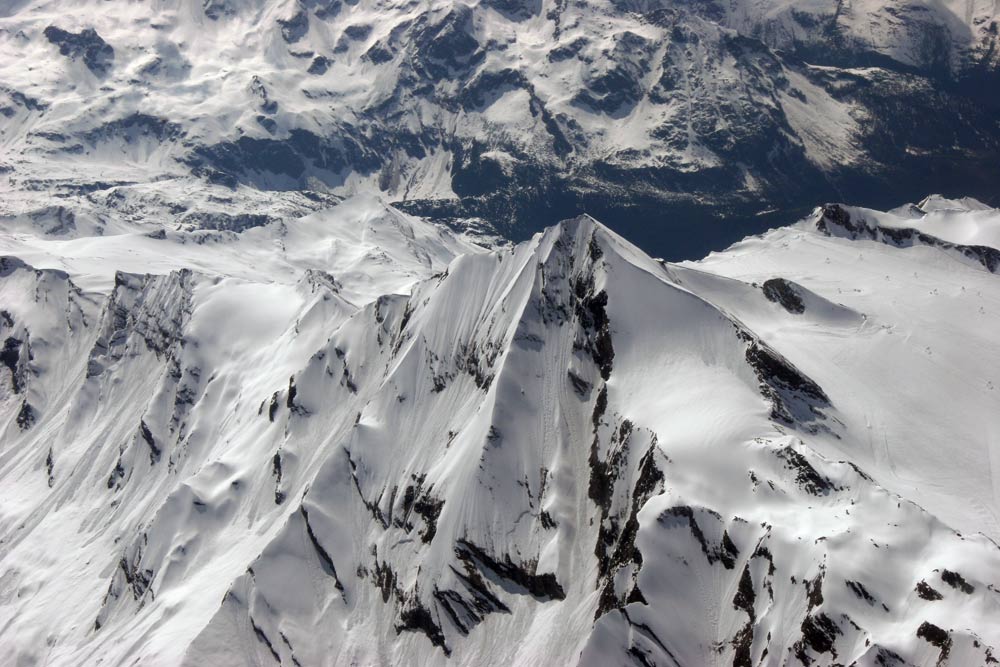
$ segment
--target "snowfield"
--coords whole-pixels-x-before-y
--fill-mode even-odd
[[[152,184],[116,186],[68,199],[11,193],[0,224],[0,660],[13,665],[665,665],[987,665],[1000,657],[1000,212],[976,201],[933,198],[886,213],[830,204],[794,225],[752,237],[699,262],[656,261],[589,216],[560,222],[518,246],[460,234],[396,210],[376,197],[221,188],[177,177]]]

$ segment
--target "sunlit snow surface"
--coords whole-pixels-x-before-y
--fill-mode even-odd
[[[970,201],[929,200],[888,213],[828,205],[796,225],[749,239],[697,263],[659,263],[589,217],[563,222],[519,246],[488,248],[364,197],[315,201],[296,193],[188,190],[183,180],[114,189],[65,210],[8,203],[0,235],[0,658],[3,664],[300,665],[368,664],[561,665],[981,665],[997,657],[1000,644],[1000,509],[997,474],[1000,459],[999,212]],[[165,211],[182,199],[202,222],[185,225]],[[244,226],[246,213],[274,215]]]

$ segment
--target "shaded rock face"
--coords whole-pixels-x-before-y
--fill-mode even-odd
[[[80,59],[94,75],[101,76],[107,75],[113,65],[114,57],[114,50],[93,28],[88,28],[78,33],[73,33],[54,26],[49,26],[44,31],[44,35],[48,41],[59,47],[60,54],[72,60]]]
[[[290,19],[279,19],[278,22],[281,27],[282,36],[287,43],[293,44],[303,38],[309,30],[309,15],[305,12],[299,9]]]
[[[767,345],[737,325],[737,336],[747,344],[745,358],[759,381],[760,392],[772,403],[771,417],[777,421],[790,425],[798,425],[812,432],[826,430],[824,409],[830,406],[829,398],[821,388],[786,359]]]
[[[776,278],[765,281],[762,286],[763,292],[765,296],[768,300],[779,304],[790,313],[797,314],[802,314],[805,310],[801,295],[795,284],[780,278]]]
[[[649,73],[651,66],[651,57],[655,49],[654,45],[648,40],[632,32],[625,32],[616,36],[613,48],[602,54],[603,65],[596,71],[589,73],[585,83],[586,87],[574,97],[574,103],[582,105],[611,116],[624,117],[643,97],[645,93],[642,80]]]
[[[1000,272],[1000,249],[983,245],[968,245],[952,243],[915,229],[881,226],[862,215],[856,214],[852,215],[845,207],[833,203],[822,208],[820,217],[816,224],[818,230],[825,234],[836,236],[846,236],[853,239],[873,240],[898,247],[906,247],[921,245],[938,248],[950,254],[973,261],[992,273]]]
[[[24,345],[24,341],[9,335],[4,341],[3,347],[0,351],[0,362],[6,367],[10,374],[10,386],[14,394],[22,393],[26,385],[25,368],[24,364],[21,360],[22,354],[29,351]]]

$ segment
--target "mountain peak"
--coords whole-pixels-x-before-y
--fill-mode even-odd
[[[992,293],[994,277],[954,242],[897,244],[891,215],[835,205],[819,209],[819,220],[754,237],[697,265],[658,263],[588,215],[566,220],[518,246],[487,252],[369,197],[351,199],[295,219],[205,236],[208,231],[51,241],[17,237],[16,247],[85,278],[98,258],[120,278],[109,289],[81,292],[66,280],[24,281],[21,269],[0,276],[0,361],[4,439],[14,445],[5,468],[17,536],[5,546],[18,587],[38,587],[10,625],[10,656],[38,655],[38,627],[53,636],[51,660],[69,665],[85,652],[118,664],[146,658],[168,663],[377,661],[388,652],[422,665],[578,658],[581,664],[619,664],[638,652],[654,663],[724,664],[790,652],[808,659],[936,661],[942,648],[977,665],[1000,641],[993,627],[968,609],[984,603],[999,554],[975,529],[994,536],[999,528],[969,517],[967,504],[993,487],[980,434],[993,428],[988,359],[1000,354],[979,295]],[[941,335],[941,316],[986,319],[954,348]],[[173,249],[158,276],[135,271],[135,249]],[[968,393],[934,370],[940,357],[961,370],[955,381],[980,383],[982,392]],[[935,383],[895,382],[889,368],[907,368]],[[951,432],[961,439],[969,461],[940,446]],[[943,630],[938,609],[962,618],[961,630]],[[99,595],[70,582],[102,580]],[[962,490],[929,482],[962,478]],[[874,413],[882,444],[872,449]],[[947,213],[952,222],[985,212]],[[960,283],[944,300],[933,292]],[[119,641],[142,629],[141,642]]]

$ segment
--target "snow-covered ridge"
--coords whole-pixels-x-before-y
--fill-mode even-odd
[[[452,664],[987,664],[998,650],[1000,526],[994,470],[1000,351],[994,335],[1000,297],[996,274],[965,248],[994,248],[1000,213],[974,202],[931,200],[889,214],[830,204],[794,227],[778,229],[695,263],[659,263],[589,216],[563,222],[519,245],[489,251],[366,197],[239,231],[160,228],[151,220],[130,222],[100,206],[88,215],[116,233],[59,232],[28,218],[0,236],[0,427],[0,657],[54,664]]]

